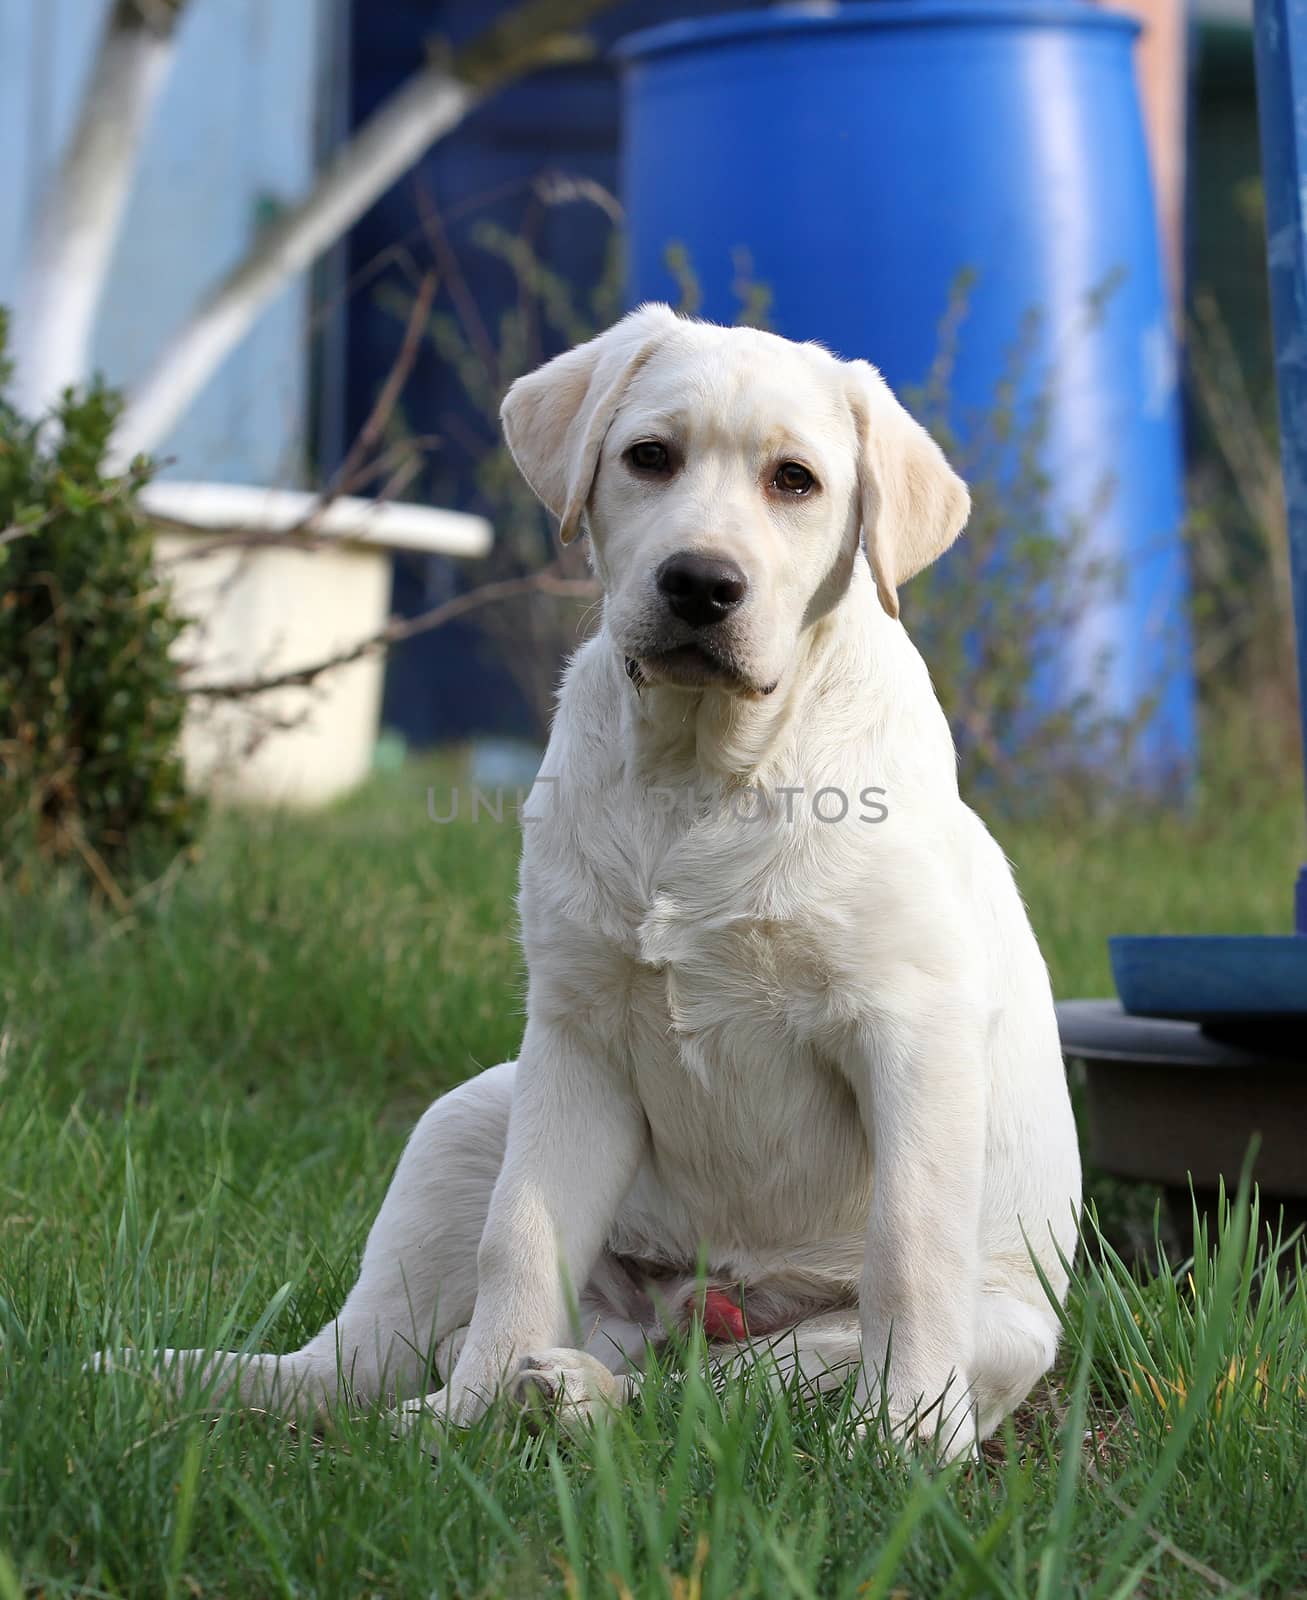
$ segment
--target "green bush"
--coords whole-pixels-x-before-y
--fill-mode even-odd
[[[152,533],[135,504],[144,469],[120,478],[104,478],[100,467],[119,408],[116,397],[97,384],[83,395],[67,394],[52,419],[29,423],[5,398],[11,368],[5,358],[6,320],[0,311],[0,861],[9,866],[36,850],[46,859],[75,858],[113,899],[119,897],[118,880],[154,870],[192,842],[198,817],[184,786],[178,742],[186,703],[169,649],[184,625],[152,568]]]

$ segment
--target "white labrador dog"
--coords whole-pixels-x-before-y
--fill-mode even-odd
[[[521,1055],[442,1096],[418,1123],[367,1243],[359,1279],[338,1318],[294,1356],[184,1356],[262,1405],[410,1399],[408,1412],[468,1423],[492,1401],[550,1397],[573,1416],[625,1398],[644,1350],[700,1315],[720,1360],[756,1360],[818,1388],[854,1375],[862,1408],[952,1454],[991,1431],[1052,1363],[1060,1324],[1033,1263],[1062,1296],[1081,1189],[1078,1155],[1047,974],[1004,856],[957,791],[954,746],[924,665],[899,621],[898,587],[952,544],[969,513],[967,490],[871,366],[758,331],[705,325],[653,304],[513,385],[502,410],[506,436],[523,475],[572,539],[587,528],[604,596],[602,627],[572,660],[525,831],[519,908],[530,979]],[[433,1357],[448,1385],[426,1398]]]

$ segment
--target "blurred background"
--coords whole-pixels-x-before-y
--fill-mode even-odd
[[[963,787],[1009,856],[1051,974],[1094,1209],[1070,1312],[1076,1329],[1114,1322],[1102,1359],[1036,1399],[1021,1437],[1095,1440],[1084,1476],[1021,1470],[995,1524],[988,1480],[965,1473],[958,1515],[900,1546],[954,1551],[959,1526],[985,1527],[973,1577],[1011,1545],[1020,1588],[1055,1592],[1064,1552],[1008,1520],[1013,1506],[1063,1541],[1075,1488],[1078,1543],[1133,1561],[1143,1532],[1186,1561],[1174,1593],[1292,1584],[1303,1563],[1303,1308],[1227,1229],[1229,1272],[1205,1272],[1206,1247],[1255,1145],[1262,1223],[1307,1221],[1307,878],[1290,564],[1267,293],[1267,197],[1286,408],[1302,347],[1301,183],[1288,106],[1303,0],[1238,0],[855,0],[787,6],[623,0],[0,0],[0,1457],[0,1592],[55,1592],[71,1568],[97,1593],[268,1593],[358,1568],[379,1593],[424,1593],[447,1567],[476,1593],[529,1592],[537,1573],[505,1533],[551,1475],[524,1469],[505,1517],[484,1494],[395,1492],[387,1450],[297,1451],[312,1480],[285,1473],[285,1435],[164,1422],[162,1388],[88,1377],[90,1350],[232,1341],[293,1349],[335,1312],[412,1119],[435,1095],[518,1050],[526,979],[514,932],[518,790],[538,769],[561,666],[599,616],[583,539],[565,549],[507,459],[496,414],[513,379],[651,297],[721,322],[754,324],[875,362],[972,486],[967,535],[900,597],[958,741]],[[836,1495],[806,1519],[820,1559],[862,1561],[894,1496],[850,1479],[847,1451],[780,1451]],[[699,1488],[676,1503],[686,1559],[650,1570],[685,1589],[734,1591],[737,1539]],[[608,1591],[554,1561],[598,1502],[560,1500],[538,1564],[571,1593]],[[752,1516],[778,1499],[771,1465],[731,1483]],[[1261,173],[1253,42],[1279,140]],[[1200,1417],[1164,1517],[1157,1487],[1177,1467],[1178,1417]],[[1148,962],[1170,987],[1121,1009]],[[1256,1483],[1262,1516],[1230,1516]]]
[[[978,491],[971,537],[943,569],[914,586],[910,611],[973,772],[999,790],[1016,761],[1058,783],[1183,794],[1198,762],[1197,717],[1237,684],[1279,760],[1295,741],[1288,581],[1277,463],[1249,5],[1243,0],[1140,0],[1138,49],[1126,28],[1094,36],[1078,4],[978,7],[969,33],[923,0],[921,24],[839,33],[844,70],[821,54],[823,28],[876,6],[761,7],[667,0],[511,5],[487,0],[0,0],[0,304],[10,306],[17,410],[36,417],[94,373],[128,398],[115,438],[120,467],[140,448],[158,463],[145,496],[188,628],[175,648],[196,688],[249,684],[350,651],[400,617],[420,619],[382,664],[379,652],[262,696],[194,695],[187,725],[188,770],[202,787],[310,802],[356,784],[375,754],[473,739],[517,770],[542,743],[561,658],[583,635],[589,602],[582,557],[562,558],[497,442],[496,405],[510,379],[652,294],[723,320],[752,320],[874,360],[943,438]],[[635,30],[734,10],[745,32],[715,42],[711,32],[615,52]],[[763,58],[777,13],[801,25],[771,39],[786,61],[781,96]],[[447,604],[507,580],[508,592],[449,617]],[[378,498],[412,513],[387,519],[364,505]],[[212,545],[236,532],[242,557]]]

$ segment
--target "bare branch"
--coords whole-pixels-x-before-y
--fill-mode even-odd
[[[536,573],[483,585],[412,618],[395,619],[376,634],[354,646],[310,666],[231,683],[187,685],[187,694],[206,699],[245,699],[284,687],[308,687],[324,674],[446,624],[487,605],[535,593],[564,598],[593,600],[599,590],[594,580],[562,578],[551,568]]]
[[[53,513],[48,512],[28,524],[13,523],[0,531],[0,548],[25,537],[31,536],[51,520]]]
[[[348,488],[367,461],[369,453],[380,438],[393,413],[420,349],[436,290],[436,275],[429,272],[422,281],[412,306],[399,352],[371,410],[322,500],[323,505]]]
[[[61,504],[55,504],[27,523],[15,522],[0,530],[0,547],[36,533],[64,514],[66,507]],[[88,506],[101,506],[130,495],[140,488],[143,479],[133,474],[128,474],[125,482],[116,480],[90,498]]]
[[[181,14],[190,0],[115,0],[109,25],[119,29],[143,28],[160,37],[167,37],[175,30]]]
[[[196,536],[195,542],[157,563],[165,568],[203,560],[228,551],[286,547],[307,551],[339,546],[339,532],[322,532],[321,524],[333,505],[364,481],[384,478],[381,490],[370,498],[377,507],[392,499],[417,471],[423,451],[434,443],[429,437],[404,435],[374,457],[370,454],[388,425],[421,346],[436,288],[436,274],[430,273],[420,282],[400,347],[374,405],[332,481],[309,504],[307,509],[289,524],[276,527],[237,526],[204,539],[210,529],[184,517],[163,513],[154,505],[145,507],[151,522],[158,527]]]
[[[58,825],[59,835],[76,850],[98,885],[119,915],[125,915],[130,909],[130,903],[100,854],[86,837],[81,825],[75,819]]]
[[[570,32],[609,6],[613,0],[525,0],[500,16],[493,25],[460,52],[455,63],[456,74],[465,82],[478,86],[485,93],[540,67],[588,58],[592,51],[589,41]]]

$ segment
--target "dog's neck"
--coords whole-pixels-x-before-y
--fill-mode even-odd
[[[628,671],[623,656],[613,647],[613,670],[623,676],[624,719],[628,748],[642,769],[651,775],[693,770],[712,780],[747,783],[774,767],[798,769],[797,741],[820,714],[820,701],[833,693],[852,694],[870,673],[869,633],[876,622],[867,609],[876,605],[869,577],[864,585],[854,582],[838,604],[802,632],[794,655],[772,694],[747,696],[715,685],[692,690],[644,681]]]

